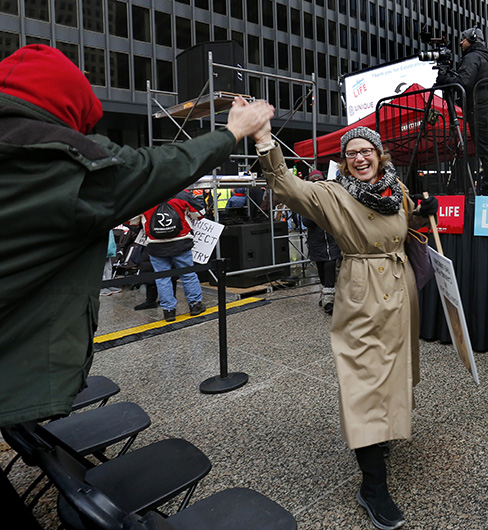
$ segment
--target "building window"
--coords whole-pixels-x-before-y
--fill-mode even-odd
[[[262,9],[263,25],[270,28],[274,28],[273,9],[273,2],[270,0],[262,0]]]
[[[288,32],[288,17],[287,6],[279,3],[277,5],[276,3],[277,15],[277,22],[278,30],[286,32]]]
[[[248,58],[249,62],[258,65],[260,64],[260,58],[259,37],[252,35],[248,35]]]
[[[258,99],[262,99],[262,87],[261,78],[256,77],[252,76],[249,76],[249,89],[250,95]]]
[[[331,114],[335,116],[339,116],[339,95],[337,91],[331,91]]]
[[[130,89],[129,61],[129,54],[116,52],[110,51],[110,85],[115,88]]]
[[[263,39],[264,66],[272,68],[276,67],[275,66],[275,60],[274,41],[267,39]]]
[[[335,11],[336,9],[336,0],[328,0],[328,8],[331,10]]]
[[[2,60],[10,55],[19,48],[19,36],[18,34],[2,31],[0,31],[0,60]]]
[[[138,6],[132,4],[132,22],[133,38],[136,40],[146,42],[151,42],[150,21],[150,13],[148,9]]]
[[[301,55],[302,50],[300,47],[292,46],[292,71],[295,73],[302,73],[302,53]]]
[[[368,55],[368,36],[366,32],[365,31],[361,31],[361,53],[367,55]]]
[[[358,43],[358,33],[356,28],[351,28],[350,32],[351,44],[351,50],[355,51],[357,52],[359,48]]]
[[[327,62],[327,58],[326,54],[318,52],[317,56],[318,66],[318,77],[323,78],[327,78],[327,70],[326,66]]]
[[[155,11],[155,28],[156,44],[168,47],[172,47],[172,22],[170,14],[157,11]]]
[[[103,49],[88,47],[84,47],[84,69],[87,78],[92,85],[102,86],[106,86],[105,61],[105,50]]]
[[[372,25],[376,25],[377,24],[376,5],[375,3],[371,2],[369,3],[370,13],[370,22]]]
[[[378,39],[376,34],[371,34],[371,55],[374,57],[378,57],[377,46],[378,48]]]
[[[301,20],[300,11],[296,9],[292,8],[291,7],[290,12],[291,16],[290,17],[291,32],[292,34],[300,36],[301,34]]]
[[[273,80],[267,79],[266,81],[267,93],[267,101],[272,105],[276,107],[276,82]]]
[[[213,9],[215,13],[218,13],[223,15],[227,15],[227,11],[226,0],[213,0]]]
[[[338,64],[337,57],[330,55],[329,58],[329,65],[330,79],[335,80],[339,79],[338,78]]]
[[[242,20],[243,18],[243,9],[242,0],[232,0],[231,3],[231,17],[236,18]]]
[[[35,0],[25,0],[25,16],[32,19],[44,21],[49,21],[49,2],[39,2]]]
[[[336,22],[332,20],[328,20],[328,32],[329,36],[328,40],[330,45],[337,45],[337,31]]]
[[[195,0],[195,7],[202,9],[208,10],[209,8],[209,1],[207,0]]]
[[[306,38],[313,39],[314,37],[314,33],[313,16],[309,13],[304,12],[304,35]]]
[[[103,13],[103,3],[96,0],[85,0],[82,2],[83,12],[83,26],[85,30],[92,31],[100,33],[104,33]]]
[[[350,16],[354,18],[358,17],[357,16],[357,0],[350,0],[349,8],[350,10]]]
[[[210,41],[210,28],[209,24],[197,21],[195,25],[196,35],[196,44],[200,43]]]
[[[347,49],[348,45],[348,35],[347,26],[340,24],[340,45],[342,48]]]
[[[293,84],[293,89],[292,87],[293,95],[293,110],[294,110],[298,109],[303,102],[304,97],[303,94],[303,85],[299,84]]]
[[[288,110],[290,109],[290,88],[289,83],[279,81],[279,106],[281,109]]]
[[[135,90],[142,91],[147,91],[147,80],[152,81],[151,68],[151,59],[148,57],[134,56],[134,70]]]
[[[227,28],[222,27],[218,26],[214,26],[214,40],[219,41],[224,40],[228,40],[228,37]]]
[[[79,45],[75,44],[58,41],[56,43],[56,48],[60,50],[63,54],[64,53],[78,68],[80,63],[79,60]]]
[[[367,0],[360,0],[360,18],[362,21],[366,21],[367,19]]]
[[[174,90],[173,63],[169,61],[159,60],[156,61],[157,77],[157,89],[162,91],[173,92]]]
[[[77,5],[75,0],[55,0],[54,4],[55,14],[55,20],[56,24],[72,27],[78,27]]]
[[[47,38],[42,38],[40,37],[27,35],[26,38],[26,45],[37,44],[42,44],[48,46],[52,45],[51,44],[51,40]]]
[[[259,9],[258,0],[247,0],[247,20],[252,23],[259,24]]]
[[[326,43],[325,30],[325,19],[322,17],[316,17],[316,25],[317,41]]]
[[[305,49],[305,72],[308,76],[315,72],[314,59],[314,55],[313,51],[309,49]]]
[[[386,11],[385,7],[381,6],[379,6],[379,21],[380,27],[385,28],[386,28]]]
[[[284,43],[278,42],[278,68],[284,70],[289,70],[288,45],[284,44]]]
[[[237,43],[242,48],[244,48],[244,34],[241,32],[236,31],[232,31],[231,34],[231,40]]]
[[[108,0],[108,14],[109,30],[109,34],[121,37],[128,38],[128,19],[127,4],[116,0]]]
[[[319,104],[318,106],[320,115],[321,114],[327,115],[328,111],[327,92],[327,90],[323,89],[319,89],[318,92],[318,99]]]
[[[191,27],[191,20],[181,17],[176,17],[176,44],[179,49],[185,50],[190,47],[192,42]]]
[[[0,1],[0,12],[1,12],[13,15],[18,15],[18,4],[17,0],[12,0],[10,1],[6,0],[4,1]]]
[[[346,0],[339,0],[339,12],[342,14],[346,14],[347,8],[346,4]]]

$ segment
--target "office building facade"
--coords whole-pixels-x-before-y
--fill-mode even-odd
[[[464,29],[477,25],[485,31],[487,24],[487,4],[484,0],[179,0],[0,0],[0,58],[4,58],[21,46],[41,42],[59,48],[85,72],[103,104],[105,115],[97,129],[115,140],[136,146],[147,143],[147,107],[146,79],[157,90],[173,93],[179,92],[176,57],[184,50],[204,42],[233,40],[244,49],[245,68],[254,71],[245,76],[246,93],[256,97],[267,97],[277,108],[277,125],[285,123],[292,141],[310,138],[311,132],[312,103],[317,106],[317,134],[324,134],[338,128],[346,123],[340,85],[341,76],[415,55],[429,48],[420,41],[420,32],[428,27],[434,37],[446,36],[456,59],[459,55],[459,38]],[[288,79],[312,79],[314,73],[316,81],[316,100],[307,97],[307,86]],[[167,93],[161,100],[165,106],[172,106],[178,98]],[[265,78],[266,73],[276,74],[284,78]]]

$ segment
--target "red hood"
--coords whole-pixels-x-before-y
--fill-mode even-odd
[[[90,131],[103,115],[102,106],[99,100],[95,95],[89,82],[80,69],[59,50],[45,45],[36,44],[22,47],[11,55],[0,62],[0,92],[22,99],[42,108],[55,116],[74,129],[84,134]]]

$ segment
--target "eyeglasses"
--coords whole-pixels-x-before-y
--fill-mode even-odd
[[[366,157],[371,156],[374,150],[374,148],[365,148],[358,151],[346,151],[345,153],[345,157],[350,159],[354,159],[355,158],[360,154],[362,155],[360,156]]]

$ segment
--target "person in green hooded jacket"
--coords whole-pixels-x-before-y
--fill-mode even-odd
[[[100,284],[106,255],[109,230],[174,195],[226,160],[239,140],[256,130],[273,115],[274,108],[264,101],[256,101],[247,113],[236,107],[230,110],[226,127],[183,143],[135,149],[117,145],[102,135],[86,135],[102,116],[102,106],[85,76],[68,58],[55,48],[38,44],[22,47],[0,63],[0,286],[0,426],[68,414],[75,396],[83,388],[92,360],[93,337],[97,326]]]

